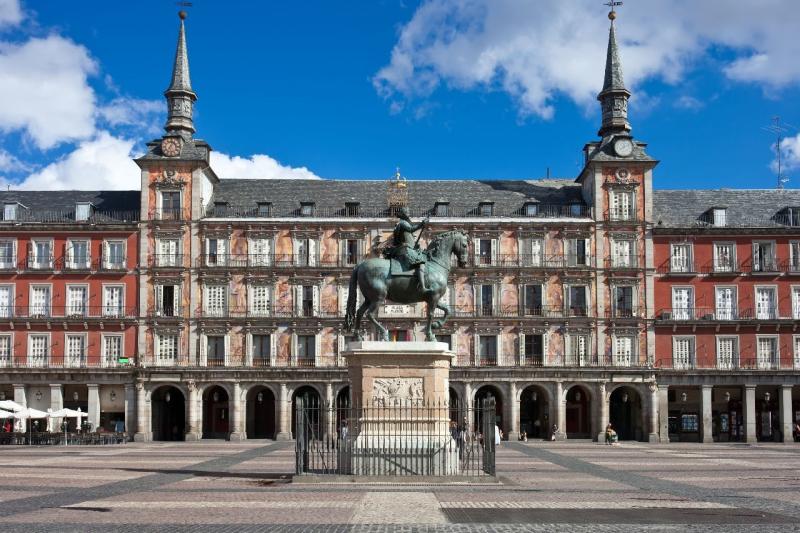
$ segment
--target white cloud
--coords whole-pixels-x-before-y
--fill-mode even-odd
[[[256,154],[249,157],[231,156],[218,152],[211,152],[211,167],[221,179],[231,178],[246,179],[276,179],[280,178],[303,179],[320,179],[317,175],[305,167],[297,167],[285,166],[270,156],[263,154]]]
[[[23,13],[20,5],[19,0],[0,0],[0,29],[16,26],[23,20]]]
[[[792,170],[800,168],[800,134],[795,135],[797,136],[784,138],[781,144],[783,160],[783,170]],[[775,164],[775,170],[777,167],[777,161]]]
[[[553,117],[553,98],[562,93],[584,107],[591,104],[602,85],[608,22],[596,0],[542,3],[513,0],[426,0],[402,29],[388,64],[372,80],[379,93],[391,101],[391,109],[398,110],[398,100],[429,97],[441,85],[462,90],[502,88],[516,99],[523,114]],[[732,80],[760,83],[772,89],[800,82],[800,41],[796,37],[796,28],[800,26],[800,13],[795,0],[760,0],[752,2],[731,2],[727,0],[650,0],[625,4],[617,23],[627,85],[632,88],[647,78],[659,78],[668,83],[677,83],[712,48],[724,48],[733,57],[722,64],[721,72]]]
[[[686,95],[682,95],[677,99],[674,106],[680,109],[684,109],[694,111],[701,109],[705,106],[705,103],[698,99],[692,96]]]
[[[30,166],[17,158],[17,157],[5,150],[0,149],[0,171],[5,172],[17,172],[30,170]]]
[[[28,176],[20,182],[11,183],[13,188],[32,190],[50,190],[67,189],[90,190],[100,189],[115,190],[138,189],[140,185],[140,172],[137,166],[131,159],[135,141],[116,137],[105,131],[99,131],[95,137],[79,143],[75,150]]]
[[[97,65],[86,48],[60,36],[52,35],[45,38],[33,38],[21,44],[0,43],[0,70],[3,74],[0,86],[0,130],[6,132],[23,130],[39,149],[47,149],[66,141],[74,141],[91,137],[95,130],[95,94],[86,79],[97,71]]]
[[[97,115],[110,126],[136,126],[151,131],[165,112],[165,106],[163,100],[147,100],[121,96],[114,99],[107,104],[98,107]]]

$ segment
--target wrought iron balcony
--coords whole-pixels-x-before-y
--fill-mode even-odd
[[[738,321],[762,321],[795,320],[788,316],[782,317],[777,307],[771,306],[762,307],[741,309],[734,307],[695,307],[665,308],[656,313],[656,320],[663,322],[715,322]]]
[[[615,208],[611,207],[606,213],[606,221],[610,222],[625,223],[635,223],[639,222],[637,214],[633,208]]]
[[[43,357],[38,357],[21,355],[8,358],[0,358],[0,368],[36,368],[59,369],[102,368],[113,368],[129,366],[133,364],[133,359],[122,358],[125,362],[120,362],[120,359],[114,358],[110,358],[97,355],[66,356],[60,355],[48,354]]]
[[[151,254],[149,257],[148,264],[150,268],[182,268],[184,265],[184,258],[183,254]]]
[[[0,225],[45,224],[95,225],[108,224],[134,224],[139,222],[140,214],[138,210],[111,211],[90,211],[86,218],[77,217],[74,209],[59,210],[55,209],[29,209],[20,207],[13,218],[0,220]]]
[[[758,357],[751,355],[742,355],[736,354],[729,360],[719,360],[699,361],[693,356],[690,361],[676,361],[673,357],[667,356],[658,358],[655,366],[660,369],[683,370],[731,371],[747,371],[793,369],[798,368],[798,362],[793,361],[787,362],[778,361],[777,355],[772,354],[768,357]]]
[[[51,320],[79,321],[113,319],[135,319],[138,315],[136,307],[101,306],[75,305],[63,306],[41,305],[30,305],[28,306],[0,306],[0,319]]]

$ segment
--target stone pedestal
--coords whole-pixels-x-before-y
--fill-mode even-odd
[[[352,475],[391,475],[410,472],[428,475],[451,475],[457,473],[459,464],[457,447],[449,432],[449,367],[454,356],[445,343],[431,342],[356,342],[349,345],[343,355],[347,360],[353,404],[359,414],[358,427],[351,430],[347,444],[350,460],[344,469]]]

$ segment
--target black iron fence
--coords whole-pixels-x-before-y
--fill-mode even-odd
[[[446,403],[434,404],[417,401],[375,405],[367,407],[333,406],[312,401],[298,401],[294,416],[296,451],[296,474],[301,475],[406,476],[478,477],[495,475],[495,441],[497,404],[492,399],[481,402],[472,409],[453,407]]]

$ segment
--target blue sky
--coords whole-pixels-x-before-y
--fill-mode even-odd
[[[584,143],[596,139],[600,111],[593,97],[601,85],[608,22],[602,2],[583,0],[557,3],[534,0],[327,1],[265,2],[194,0],[187,23],[192,81],[198,96],[196,123],[198,134],[219,151],[218,170],[225,177],[265,177],[386,178],[399,166],[408,178],[537,178],[549,167],[553,176],[576,177]],[[136,168],[124,160],[141,149],[143,141],[159,135],[164,116],[162,92],[167,86],[177,32],[177,6],[170,0],[138,0],[134,2],[69,2],[0,0],[0,174],[7,183],[34,188],[137,185]],[[662,161],[655,174],[658,188],[717,187],[774,188],[772,135],[762,129],[777,114],[788,124],[800,124],[800,69],[796,39],[784,27],[800,27],[800,12],[787,0],[766,0],[730,5],[721,0],[693,4],[687,1],[629,1],[620,11],[618,29],[628,84],[634,93],[630,113],[635,137],[650,144],[649,152]],[[785,147],[791,188],[800,186],[800,134],[790,126]],[[748,20],[760,2],[778,14]],[[47,43],[38,50],[31,43]]]

